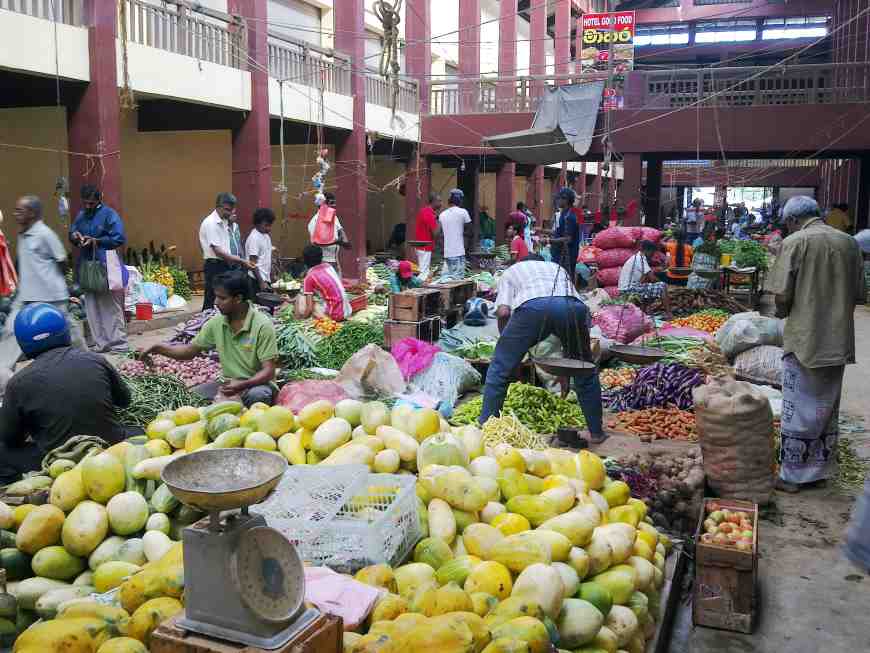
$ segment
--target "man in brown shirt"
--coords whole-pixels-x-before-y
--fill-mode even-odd
[[[777,317],[786,318],[784,332],[782,437],[780,490],[797,492],[801,485],[822,482],[832,474],[836,465],[839,407],[844,366],[855,361],[854,308],[865,296],[862,257],[858,244],[852,237],[824,223],[817,202],[806,196],[795,196],[788,201],[783,210],[786,227],[792,233],[783,242],[782,250],[771,272],[769,288],[775,295]]]

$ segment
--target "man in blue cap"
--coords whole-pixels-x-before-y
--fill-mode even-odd
[[[448,275],[460,279],[465,277],[465,235],[466,225],[471,224],[471,218],[468,212],[462,205],[464,194],[460,189],[455,188],[450,191],[448,201],[448,208],[439,215],[439,221],[444,240],[444,257]]]
[[[100,437],[110,443],[120,442],[126,434],[116,415],[117,407],[127,407],[131,400],[130,390],[113,367],[103,356],[70,346],[70,327],[63,313],[51,304],[33,303],[25,306],[15,318],[14,331],[21,351],[33,361],[14,375],[8,383],[0,415],[0,484],[12,481],[25,472],[40,469],[42,458],[51,450],[61,445],[70,437],[82,434]]]
[[[559,190],[557,197],[557,211],[554,217],[552,237],[560,239],[556,242],[551,242],[550,249],[552,261],[561,265],[568,272],[570,279],[574,280],[576,262],[579,254],[580,236],[580,230],[576,215],[573,210],[574,203],[576,195],[572,189],[566,187]]]

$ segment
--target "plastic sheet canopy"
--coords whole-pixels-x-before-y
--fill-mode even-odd
[[[536,113],[530,129],[502,134],[483,139],[483,144],[492,147],[508,158],[518,163],[543,165],[569,161],[586,154],[590,147],[604,88],[604,80],[578,84],[558,86],[548,89]]]

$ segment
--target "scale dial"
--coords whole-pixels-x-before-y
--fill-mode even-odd
[[[302,606],[304,598],[304,572],[302,562],[295,548],[279,531],[263,526],[249,529],[242,535],[236,555],[235,580],[242,602],[259,619],[272,623],[284,623],[290,621]]]

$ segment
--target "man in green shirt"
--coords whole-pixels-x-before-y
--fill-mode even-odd
[[[276,334],[270,317],[255,308],[249,301],[250,286],[246,274],[240,271],[230,271],[218,275],[214,282],[215,304],[220,313],[209,320],[189,345],[154,344],[140,354],[147,365],[151,354],[160,354],[176,360],[190,360],[206,350],[216,349],[221,363],[224,381],[203,384],[193,389],[207,398],[239,399],[247,406],[260,402],[270,404],[274,401],[274,389],[273,384],[278,354]]]

